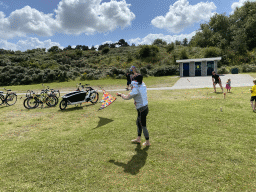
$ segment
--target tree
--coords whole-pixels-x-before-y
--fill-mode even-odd
[[[184,47],[181,51],[180,55],[180,59],[188,59],[188,56],[185,48]]]
[[[232,35],[233,39],[232,47],[234,48],[241,43],[243,43],[242,46],[243,48],[239,48],[241,52],[242,50],[243,49],[247,49],[251,50],[256,47],[256,35],[255,31],[256,27],[256,2],[251,2],[247,1],[242,7],[236,9],[233,15],[230,16],[231,24],[232,24],[231,28],[232,32],[231,37]]]
[[[83,51],[88,50],[89,50],[89,47],[84,45],[81,47]]]
[[[129,46],[127,42],[126,43],[124,39],[120,39],[117,44],[121,46],[122,47]]]
[[[49,50],[48,48],[48,52],[50,52],[57,53],[62,51],[62,49],[61,49],[57,46],[52,46]]]
[[[78,45],[74,48],[77,50],[81,50],[82,49],[82,45]]]
[[[94,45],[92,45],[91,50],[96,50],[96,47],[95,49]]]
[[[116,43],[112,43],[111,45],[110,43],[110,48],[116,48]]]
[[[72,50],[72,49],[71,45],[67,45],[69,46],[63,49],[64,50]]]
[[[175,43],[175,45],[181,45],[181,41],[176,40]]]
[[[167,45],[166,48],[166,50],[169,54],[173,49],[174,51],[175,45],[172,41],[172,43]]]
[[[163,39],[159,39],[159,37],[157,40],[156,38],[152,44],[153,45],[167,45],[167,42],[162,40]]]
[[[183,40],[183,45],[186,46],[188,45],[188,40],[189,39],[185,38]]]

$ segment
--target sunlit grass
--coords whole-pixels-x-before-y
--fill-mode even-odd
[[[22,105],[23,99],[19,99],[15,105],[10,107],[0,107],[1,112],[0,121],[0,181],[1,191],[252,191],[256,190],[255,174],[256,170],[255,155],[255,120],[256,114],[251,111],[249,87],[232,88],[232,92],[227,94],[225,100],[222,93],[213,93],[213,89],[200,89],[157,91],[148,91],[149,109],[147,124],[152,145],[148,148],[130,143],[132,139],[136,138],[136,123],[137,114],[132,100],[124,101],[118,97],[116,101],[104,110],[97,111],[100,107],[99,102],[95,105],[83,104],[82,107],[68,106],[67,110],[60,111],[59,107],[27,110]],[[145,84],[150,85],[151,79]],[[110,92],[113,96],[116,92]],[[146,140],[142,136],[142,141]]]

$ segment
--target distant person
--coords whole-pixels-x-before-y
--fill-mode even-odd
[[[256,79],[253,80],[254,86],[250,89],[251,95],[251,101],[250,99],[251,103],[251,106],[253,110],[253,112],[256,112],[255,110],[256,106]],[[253,102],[254,100],[255,104],[253,106]]]
[[[127,87],[126,89],[128,92],[129,88],[129,87],[131,83],[131,77],[130,73],[128,73],[126,74],[127,80]]]
[[[131,74],[131,81],[134,81],[134,78],[138,75],[140,74],[136,72],[136,70],[135,66],[131,66],[130,70]]]
[[[220,76],[216,74],[215,71],[212,71],[212,80],[215,94],[216,92],[216,84],[219,84],[222,90],[223,93],[223,90],[220,77],[218,77]]]
[[[139,75],[137,75],[134,80],[133,82],[132,80],[133,87],[132,91],[126,96],[126,95],[119,93],[117,93],[117,95],[122,97],[125,100],[129,100],[133,98],[134,99],[134,103],[138,113],[137,122],[136,120],[138,136],[137,139],[132,140],[131,142],[134,143],[139,143],[141,142],[141,138],[142,130],[146,140],[147,141],[143,143],[143,146],[150,146],[149,137],[149,135],[146,124],[146,119],[149,109],[148,111],[148,106],[147,91],[146,86],[144,82],[142,82],[143,78],[143,76]]]
[[[226,83],[226,86],[227,92],[230,92],[231,88],[231,79],[229,78]]]

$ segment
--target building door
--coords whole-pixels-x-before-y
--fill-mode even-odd
[[[183,76],[189,76],[189,63],[183,63]]]
[[[201,62],[195,62],[195,76],[201,76]]]
[[[207,75],[212,75],[212,71],[214,71],[214,61],[207,61]]]

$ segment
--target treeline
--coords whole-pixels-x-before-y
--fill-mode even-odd
[[[63,49],[55,45],[47,50],[45,48],[28,50],[24,52],[0,49],[0,86],[38,83],[58,81],[65,81],[77,79],[86,80],[109,78],[124,78],[131,65],[135,65],[139,72],[146,76],[149,75],[155,76],[174,75],[179,75],[179,67],[175,60],[181,59],[198,58],[222,57],[222,61],[218,62],[219,73],[226,73],[230,72],[232,68],[237,68],[242,72],[256,72],[255,60],[256,58],[256,35],[255,31],[256,27],[256,2],[246,2],[245,5],[235,10],[234,14],[227,16],[224,14],[215,14],[208,23],[201,24],[200,28],[194,37],[189,42],[186,37],[181,41],[177,40],[169,44],[165,41],[161,39],[155,39],[152,45],[130,45],[122,38],[116,43],[100,45],[97,50],[93,45],[90,49],[87,45],[77,45],[74,49],[70,45]]]

